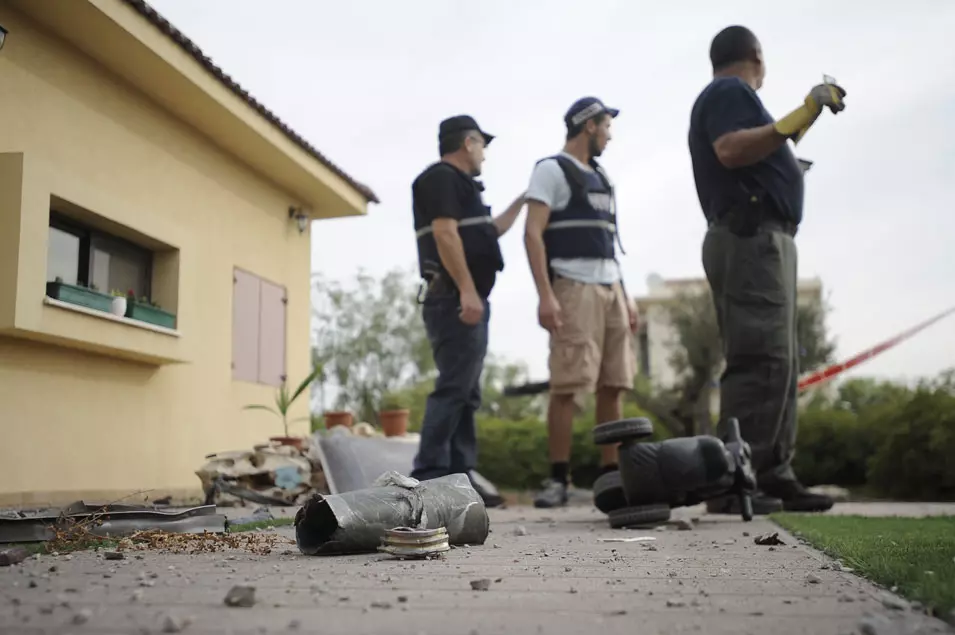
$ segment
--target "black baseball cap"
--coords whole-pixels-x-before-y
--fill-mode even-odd
[[[485,142],[485,146],[489,145],[495,137],[481,129],[474,118],[468,115],[457,115],[446,119],[441,122],[439,128],[439,140],[447,135],[459,132],[473,130],[478,131],[483,137]]]
[[[595,97],[585,97],[576,101],[568,110],[565,115],[564,120],[568,128],[572,128],[602,113],[606,113],[615,118],[619,113],[619,109],[607,107],[601,100]]]

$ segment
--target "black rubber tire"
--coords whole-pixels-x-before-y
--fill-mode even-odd
[[[671,511],[669,505],[649,505],[637,507],[628,507],[616,510],[608,514],[611,528],[618,528],[639,527],[643,528],[656,526],[668,522],[671,515]]]
[[[595,426],[593,430],[593,437],[596,445],[607,445],[629,440],[634,440],[648,438],[653,435],[653,424],[649,419],[641,417],[608,422]]]
[[[602,475],[596,479],[593,485],[593,495],[595,507],[604,514],[608,514],[613,511],[626,507],[627,503],[626,497],[622,485],[621,475],[619,471],[613,471]]]

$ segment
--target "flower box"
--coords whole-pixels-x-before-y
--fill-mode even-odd
[[[126,317],[169,329],[175,329],[176,325],[176,316],[161,309],[150,305],[132,301],[129,301],[127,306]]]
[[[64,302],[104,312],[110,312],[112,303],[112,297],[98,292],[88,288],[55,281],[46,283],[46,294],[51,298]]]

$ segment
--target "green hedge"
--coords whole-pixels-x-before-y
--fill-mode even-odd
[[[550,472],[548,454],[546,422],[539,420],[507,421],[491,418],[480,418],[477,424],[479,457],[478,469],[482,474],[501,488],[522,490],[538,488]],[[582,419],[575,420],[572,449],[571,472],[573,483],[580,487],[589,487],[598,475],[600,448],[594,444],[592,436],[593,420]],[[633,404],[627,404],[624,409],[624,418],[648,416]],[[662,425],[654,425],[654,439],[667,438],[667,432]]]
[[[841,393],[841,397],[830,404],[814,403],[800,413],[797,447],[793,468],[805,485],[830,484],[851,487],[864,486],[867,492],[877,496],[901,500],[955,500],[955,388],[949,380],[938,383],[927,383],[913,390],[899,390],[897,386],[885,388],[887,396],[883,399],[853,399],[857,387],[850,385]]]

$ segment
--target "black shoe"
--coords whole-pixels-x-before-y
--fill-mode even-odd
[[[548,508],[561,507],[566,505],[568,501],[568,490],[567,485],[553,479],[548,479],[544,481],[542,490],[535,496],[534,505],[537,508]]]
[[[760,482],[760,488],[765,492],[782,500],[784,511],[801,512],[822,512],[831,509],[834,504],[834,500],[830,496],[809,492],[800,482],[792,480]]]
[[[486,508],[492,508],[500,506],[504,504],[504,500],[494,485],[479,473],[475,470],[469,470],[467,474],[472,486],[482,498]]]
[[[733,495],[711,499],[706,502],[707,512],[711,514],[723,514],[740,516],[742,512],[738,496]],[[766,515],[782,511],[784,508],[783,502],[778,498],[768,496],[764,493],[757,492],[752,498],[753,515]]]

